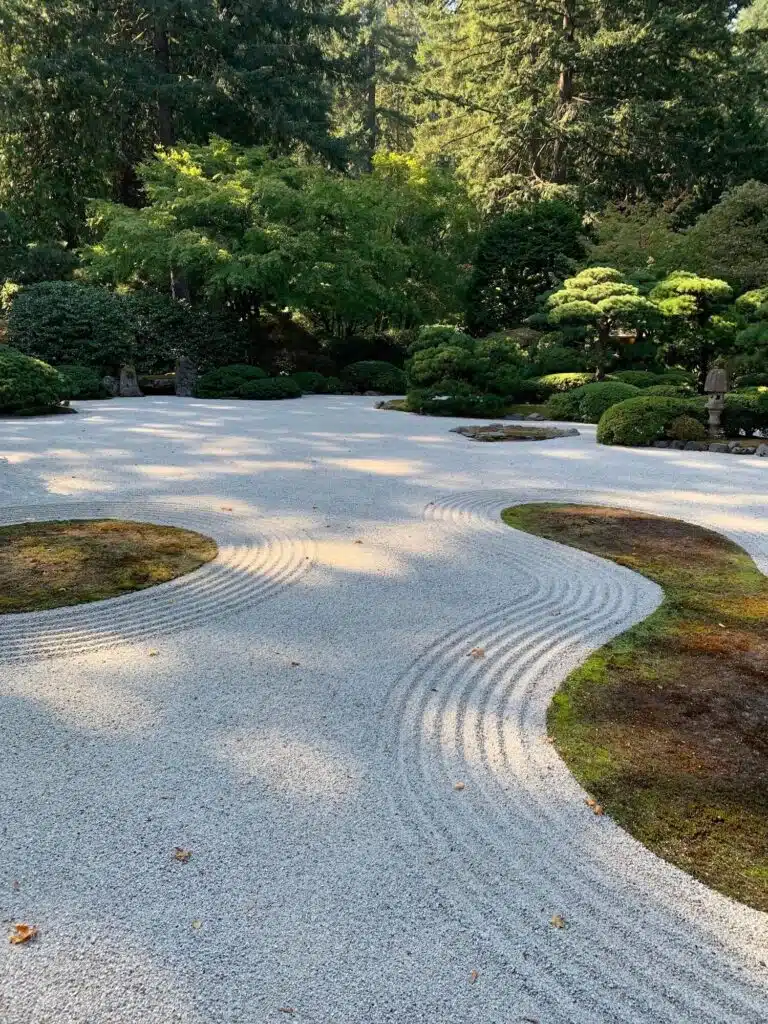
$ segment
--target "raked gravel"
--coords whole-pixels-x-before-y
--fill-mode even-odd
[[[449,431],[461,422],[375,410],[371,399],[316,397],[274,403],[153,399],[81,403],[78,416],[0,422],[0,521],[112,516],[191,526],[216,538],[221,552],[211,566],[161,587],[90,606],[0,618],[0,920],[38,925],[39,939],[21,947],[0,940],[0,1020],[5,1024],[255,1024],[292,1020],[317,1024],[764,1024],[768,1019],[768,917],[717,895],[647,852],[606,818],[596,818],[545,736],[545,709],[558,683],[596,647],[648,614],[661,598],[657,586],[608,562],[508,529],[499,522],[499,510],[516,502],[553,499],[618,505],[680,518],[721,531],[739,541],[768,572],[768,463],[762,459],[668,450],[599,449],[589,426],[577,438],[481,446]],[[193,851],[187,864],[172,858],[175,846]]]

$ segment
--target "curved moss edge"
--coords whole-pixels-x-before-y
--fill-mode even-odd
[[[682,522],[621,509],[575,505],[533,504],[505,509],[501,519],[512,527],[608,558],[647,577],[662,586],[666,597],[656,612],[599,650],[565,680],[549,708],[548,727],[560,755],[582,785],[618,823],[652,851],[718,891],[760,910],[768,911],[768,581],[743,549],[716,533]]]
[[[141,522],[103,519],[24,523],[0,527],[0,614],[36,611],[76,605],[115,597],[161,584],[196,570],[217,556],[218,548],[211,538],[187,529]]]

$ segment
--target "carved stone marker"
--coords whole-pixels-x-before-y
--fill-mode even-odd
[[[142,397],[142,393],[139,387],[136,371],[134,367],[130,365],[121,366],[119,386],[119,397]]]
[[[184,397],[189,397],[193,396],[197,375],[196,365],[187,357],[182,355],[177,362],[176,369],[175,392],[177,396]]]
[[[728,390],[728,378],[726,370],[721,368],[715,368],[708,372],[705,384],[705,391],[710,397],[707,403],[707,407],[709,414],[709,428],[711,437],[719,437],[723,435],[721,424],[721,418],[725,405],[725,396]]]

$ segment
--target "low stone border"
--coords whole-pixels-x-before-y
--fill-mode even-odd
[[[768,443],[760,443],[755,447],[746,447],[740,441],[718,442],[681,441],[677,440],[669,441],[660,440],[652,442],[652,447],[659,448],[693,451],[707,451],[724,454],[751,455],[762,457],[768,457]]]
[[[579,431],[575,428],[568,428],[521,426],[508,426],[502,423],[494,423],[489,425],[477,426],[462,426],[454,428],[451,431],[475,441],[488,442],[523,441],[539,441],[566,437],[579,436]]]

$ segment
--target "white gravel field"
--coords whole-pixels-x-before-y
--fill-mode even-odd
[[[459,421],[376,410],[372,398],[314,396],[281,403],[152,398],[78,403],[79,415],[0,421],[0,522],[113,516],[188,526],[216,538],[220,556],[196,573],[141,593],[75,608],[0,617],[0,927],[24,920],[41,929],[37,941],[12,947],[0,932],[0,1022],[6,1024],[512,1024],[766,1024],[768,1017],[768,917],[712,892],[656,857],[584,805],[584,795],[545,737],[545,710],[560,681],[594,649],[655,609],[662,593],[647,580],[600,559],[511,530],[498,520],[507,505],[530,500],[586,501],[674,516],[721,531],[743,545],[768,573],[768,459],[668,450],[599,448],[588,425],[579,437],[532,443],[480,444],[449,432]],[[173,859],[176,846],[193,852],[187,864]]]

